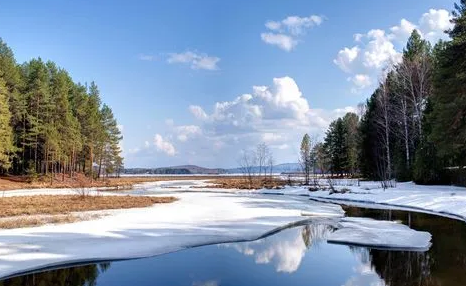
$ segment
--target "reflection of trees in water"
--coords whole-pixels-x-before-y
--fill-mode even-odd
[[[329,234],[333,231],[333,227],[329,225],[323,224],[310,224],[303,227],[301,232],[304,243],[305,244],[307,249],[311,248],[314,244],[321,242],[327,238]]]
[[[94,264],[90,265],[73,267],[49,271],[33,274],[21,276],[5,280],[0,282],[0,286],[77,286],[95,286],[98,276],[110,268],[111,263],[101,263],[99,264]]]
[[[422,252],[412,252],[390,251],[370,249],[359,247],[350,247],[351,251],[357,255],[363,264],[370,264],[372,269],[385,281],[386,285],[399,286],[407,285],[425,286],[442,285],[440,284],[436,283],[431,271],[432,260],[428,253]]]
[[[372,266],[375,270],[384,280],[389,285],[423,286],[466,285],[466,225],[464,222],[426,214],[399,211],[377,210],[354,208],[344,208],[349,216],[360,216],[369,217],[377,219],[386,219],[399,220],[417,230],[430,232],[433,235],[432,246],[428,252],[408,252],[373,250],[354,248],[351,249],[359,253],[365,251],[371,262]]]

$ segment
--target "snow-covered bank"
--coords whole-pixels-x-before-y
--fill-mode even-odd
[[[338,223],[344,214],[343,209],[338,205],[310,201],[307,197],[292,195],[276,196],[246,193],[238,190],[231,190],[232,193],[214,193],[210,188],[208,192],[179,192],[183,190],[191,190],[208,182],[202,181],[186,183],[175,182],[149,183],[137,192],[146,195],[157,195],[173,192],[180,200],[170,204],[156,205],[148,208],[105,211],[108,215],[95,220],[66,224],[0,231],[0,277],[12,275],[41,268],[88,261],[109,260],[145,257],[174,251],[190,247],[214,243],[253,240],[293,224],[305,221],[310,221],[331,225],[343,232],[346,226]],[[379,232],[381,228],[371,228],[367,222],[364,228],[352,229],[352,234],[359,234],[360,241],[353,237],[349,242],[370,246],[373,241],[366,238],[375,232]],[[430,237],[424,236],[425,241],[411,239],[408,234],[416,232],[408,228],[401,231],[401,237],[407,238],[403,247],[415,248],[420,245],[424,246],[429,243]],[[50,190],[20,190],[7,192],[10,195],[50,194]],[[52,190],[54,194],[72,194],[72,189]],[[393,244],[393,240],[384,240],[383,235],[376,245],[387,243],[388,247]],[[303,191],[299,188],[293,188],[293,195]]]
[[[333,202],[350,203],[378,204],[400,208],[405,208],[413,210],[419,210],[442,215],[459,219],[466,221],[466,188],[462,187],[448,186],[422,186],[411,183],[398,183],[396,188],[391,188],[384,190],[374,182],[364,182],[359,186],[336,186],[337,189],[347,188],[350,192],[331,194],[327,191],[307,192],[311,198],[315,198],[323,200],[329,200]]]
[[[321,216],[343,216],[343,210],[336,205],[311,202],[303,198],[255,196],[227,194],[199,193],[182,193],[176,195],[180,200],[174,203],[163,205],[157,205],[148,208],[112,211],[109,215],[96,220],[75,223],[0,231],[0,278],[20,272],[67,263],[97,260],[109,260],[150,256],[174,251],[189,247],[200,245],[241,240],[251,240],[291,223],[295,223],[310,218],[301,216],[303,212]]]

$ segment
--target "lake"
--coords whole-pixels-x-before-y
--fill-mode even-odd
[[[387,220],[396,220],[408,225],[417,230],[429,231],[432,235],[432,247],[426,252],[392,251],[326,243],[325,238],[332,230],[331,226],[320,224],[309,224],[290,228],[257,241],[204,246],[144,259],[116,261],[78,266],[72,266],[28,274],[0,281],[0,285],[68,285],[73,286],[96,285],[100,286],[119,285],[179,285],[206,286],[269,285],[359,286],[406,285],[425,285],[429,286],[466,285],[466,226],[464,222],[427,214],[410,212],[344,207],[347,216],[364,217]]]

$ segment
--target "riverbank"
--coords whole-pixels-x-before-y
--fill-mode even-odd
[[[0,198],[0,229],[8,229],[19,228],[49,224],[68,223],[99,218],[103,213],[92,213],[97,211],[121,209],[140,208],[148,207],[157,204],[171,203],[177,200],[175,197],[154,197],[132,196],[104,196],[92,194],[78,194],[74,195],[49,195],[15,196]]]
[[[121,209],[94,213],[103,215],[92,220],[63,224],[53,224],[36,227],[6,230],[0,230],[0,277],[6,276],[45,267],[51,267],[73,263],[147,257],[202,245],[229,242],[254,240],[296,224],[311,223],[330,225],[336,230],[333,237],[328,237],[329,241],[353,245],[363,245],[422,251],[430,247],[430,233],[416,231],[392,222],[372,222],[368,220],[352,220],[344,219],[344,210],[338,205],[310,201],[307,197],[291,195],[276,196],[261,194],[259,190],[253,194],[240,190],[220,193],[215,189],[201,190],[193,188],[191,183],[171,182],[146,184],[132,194],[150,198],[175,195],[179,200],[168,204],[159,204],[143,208]],[[47,192],[69,194],[72,190],[58,190],[21,190],[6,192],[7,196],[42,195]],[[197,185],[206,183],[202,181]]]
[[[204,180],[211,180],[212,185],[206,187],[211,187],[227,189],[249,189],[272,188],[279,188],[284,186],[287,182],[279,178],[265,179],[254,178],[251,182],[246,179],[236,175],[232,176],[224,175],[168,175],[146,176],[123,176],[118,178],[114,177],[97,179],[92,181],[87,177],[81,174],[75,174],[72,179],[67,175],[56,175],[53,181],[48,177],[44,177],[33,179],[27,176],[0,176],[0,191],[8,191],[22,189],[43,189],[80,188],[100,188],[120,190],[125,189],[131,189],[136,185],[145,183],[167,181],[181,181]]]

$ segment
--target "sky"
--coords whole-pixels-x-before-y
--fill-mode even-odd
[[[454,2],[447,0],[338,1],[296,0],[219,1],[215,0],[135,1],[111,0],[93,1],[89,0],[77,1],[45,0],[39,1],[14,1],[0,0],[0,36],[14,51],[17,61],[21,63],[37,57],[53,61],[67,70],[76,82],[89,83],[94,80],[100,88],[102,100],[112,108],[124,137],[121,145],[125,159],[125,167],[156,167],[194,164],[209,167],[236,167],[243,151],[263,142],[269,146],[277,163],[297,162],[301,137],[306,133],[321,141],[330,122],[349,111],[357,112],[357,106],[371,95],[385,68],[398,62],[412,29],[418,29],[424,38],[434,43],[439,39],[448,39],[443,31],[451,27],[450,20]]]

